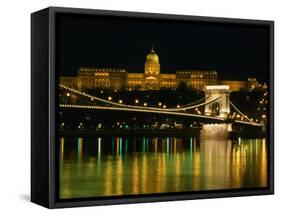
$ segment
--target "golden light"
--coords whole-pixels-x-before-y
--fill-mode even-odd
[[[139,103],[139,100],[137,99],[136,98],[135,103]]]
[[[109,95],[108,100],[110,100],[111,102],[112,99],[111,95],[110,97]]]
[[[263,118],[265,119],[266,117],[267,116],[263,114],[262,117]]]
[[[144,103],[144,106],[147,106],[147,103]]]
[[[70,93],[65,94],[69,97],[70,95]]]
[[[163,105],[163,108],[166,108],[166,105]]]
[[[119,103],[123,103],[123,101],[121,100],[119,100]]]
[[[180,105],[177,105],[177,108],[180,108]]]
[[[160,106],[162,106],[162,103],[160,102],[157,104]]]

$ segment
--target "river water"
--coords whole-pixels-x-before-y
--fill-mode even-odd
[[[60,138],[60,198],[79,198],[124,195],[147,194],[158,193],[192,191],[224,189],[258,187],[263,187],[267,186],[267,148],[266,139],[239,139],[234,141],[228,140],[201,140],[191,137],[179,138],[141,137],[137,138],[123,137],[109,137],[105,138],[97,137],[95,138]]]

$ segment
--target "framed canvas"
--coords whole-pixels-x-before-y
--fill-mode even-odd
[[[51,7],[31,14],[31,79],[32,115],[31,170],[31,201],[49,208],[194,199],[273,194],[274,190],[273,101],[273,21],[234,19],[143,13]]]

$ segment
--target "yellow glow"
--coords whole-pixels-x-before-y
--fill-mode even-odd
[[[217,90],[219,89],[222,90],[229,90],[229,86],[227,85],[208,85],[210,86],[206,86],[206,90],[215,90],[213,89]]]
[[[97,72],[94,74],[97,76],[109,76],[109,73],[105,73]]]

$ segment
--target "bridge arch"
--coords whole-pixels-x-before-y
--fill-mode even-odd
[[[213,104],[212,102],[211,111],[211,116],[219,116],[220,114],[221,104],[218,102],[214,102]]]
[[[212,116],[220,117],[223,118],[227,118],[229,113],[230,113],[230,101],[229,97],[231,92],[228,85],[207,85],[205,89],[205,96],[206,100],[205,111],[205,115]],[[216,99],[217,97],[217,100],[213,100]]]

